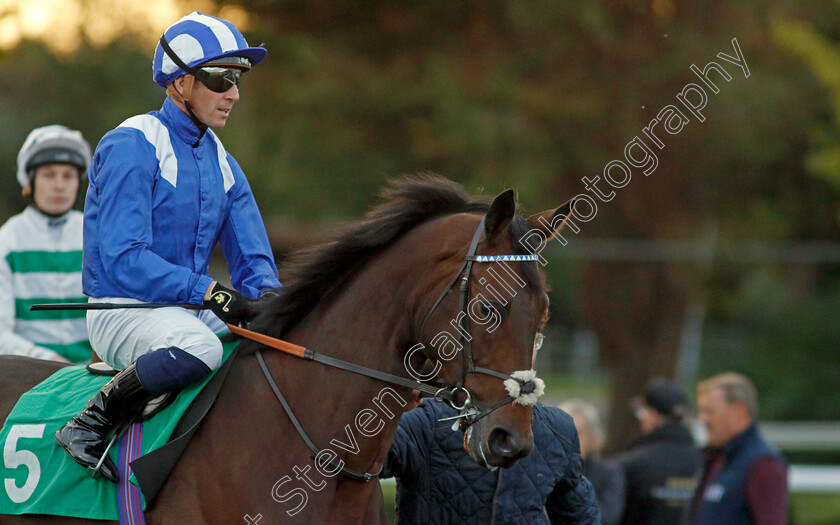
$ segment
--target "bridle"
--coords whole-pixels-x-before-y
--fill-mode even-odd
[[[477,256],[476,252],[486,221],[482,218],[473,236],[462,266],[443,290],[425,316],[420,326],[421,335],[427,322],[460,277],[459,294],[459,312],[455,320],[458,324],[458,375],[453,385],[439,389],[434,396],[436,400],[445,400],[460,414],[443,420],[454,420],[459,422],[452,429],[459,427],[463,430],[508,403],[516,401],[523,395],[531,394],[538,390],[542,391],[541,381],[528,371],[515,372],[509,375],[495,370],[476,366],[471,344],[469,305],[470,287],[473,264],[477,262],[482,263],[513,261],[538,261],[537,255],[511,255]],[[472,373],[479,373],[496,377],[504,381],[509,395],[481,412],[473,402],[471,395],[464,385],[467,375]],[[458,396],[463,396],[463,402],[455,401]],[[434,360],[432,356],[427,353],[427,359]]]
[[[470,326],[468,313],[471,274],[474,263],[506,261],[537,261],[537,255],[507,255],[477,256],[476,251],[485,223],[483,218],[474,234],[462,266],[442,292],[423,319],[419,334],[428,320],[460,277],[459,296],[459,341],[460,345],[459,373],[454,385],[441,388],[334,358],[301,346],[233,325],[227,325],[233,333],[295,356],[397,385],[418,390],[439,400],[446,400],[460,414],[440,421],[455,420],[453,431],[459,427],[463,430],[510,402],[530,406],[534,404],[544,388],[543,380],[536,378],[534,370],[519,371],[508,374],[475,365],[471,344]],[[469,373],[480,373],[503,379],[508,395],[482,412],[473,402],[471,394],[463,385]],[[275,382],[262,356],[258,349],[255,354],[262,371],[272,390],[305,443],[317,455],[320,451],[308,436]],[[355,471],[343,466],[339,472],[355,480],[368,481],[376,477],[379,473],[364,473]],[[459,403],[454,399],[464,395],[464,401]],[[428,353],[426,358],[433,359]]]

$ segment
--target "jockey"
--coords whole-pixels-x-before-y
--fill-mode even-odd
[[[243,75],[266,56],[264,47],[249,47],[241,32],[230,22],[193,11],[166,29],[154,53],[153,78],[168,94],[160,110],[128,119],[104,136],[95,152],[85,204],[83,287],[91,302],[124,303],[150,302],[204,304],[209,310],[192,310],[176,307],[88,311],[87,320],[92,347],[105,362],[122,372],[100,390],[81,413],[56,432],[55,439],[79,464],[93,469],[102,459],[112,430],[132,420],[150,398],[177,390],[203,378],[222,363],[222,345],[216,334],[226,329],[223,322],[234,324],[249,321],[256,313],[257,300],[266,292],[281,286],[262,218],[244,173],[211,128],[223,128],[239,95],[238,84]],[[232,290],[208,276],[211,255],[218,242],[231,273]],[[119,479],[114,463],[106,456],[101,465],[101,474],[112,482]]]
[[[51,125],[31,130],[18,155],[17,178],[29,203],[23,212],[10,218],[0,230],[0,289],[0,353],[20,355],[63,362],[79,362],[91,359],[91,352],[84,315],[69,311],[60,317],[40,315],[28,311],[29,302],[82,300],[82,213],[72,209],[77,199],[81,182],[86,175],[91,156],[90,148],[81,133],[60,125]]]

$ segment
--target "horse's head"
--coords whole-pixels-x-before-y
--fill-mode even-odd
[[[260,333],[279,338],[289,335],[290,341],[327,349],[335,358],[412,377],[425,383],[423,390],[451,402],[458,410],[458,417],[449,423],[465,429],[465,449],[478,463],[493,467],[511,465],[532,449],[531,408],[541,393],[541,383],[532,371],[536,336],[544,322],[549,302],[538,255],[545,243],[561,229],[572,210],[572,202],[525,219],[517,216],[513,190],[504,191],[491,202],[471,198],[460,185],[439,176],[422,174],[398,179],[383,191],[384,202],[369,212],[366,220],[345,230],[336,240],[305,253],[298,264],[290,266],[292,279],[282,295],[268,304],[251,326]],[[359,346],[377,350],[360,353]]]
[[[435,283],[420,302],[421,317],[419,329],[423,352],[407,356],[406,365],[416,378],[428,381],[435,379],[443,386],[439,397],[446,397],[459,412],[458,422],[465,429],[464,448],[474,460],[489,467],[508,467],[530,452],[533,444],[531,407],[542,392],[543,383],[533,372],[536,337],[547,317],[548,297],[539,266],[539,246],[553,237],[571,213],[573,202],[526,219],[516,216],[513,191],[509,190],[497,196],[484,216],[473,213],[460,213],[441,218],[431,225],[440,260],[431,279]]]

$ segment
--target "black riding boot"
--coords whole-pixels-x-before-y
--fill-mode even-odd
[[[130,422],[138,416],[143,407],[153,396],[144,388],[139,379],[133,363],[117,375],[98,392],[83,411],[72,419],[55,433],[55,439],[78,464],[94,469],[105,453],[110,435],[117,427]],[[120,479],[115,463],[106,456],[100,468],[101,473],[106,479],[115,482]]]

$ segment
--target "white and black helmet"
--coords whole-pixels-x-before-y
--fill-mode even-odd
[[[17,178],[22,187],[26,188],[37,167],[47,164],[69,164],[79,168],[81,178],[86,177],[91,157],[91,149],[79,131],[72,130],[62,125],[50,125],[32,130],[27,137],[18,155],[17,162]]]

